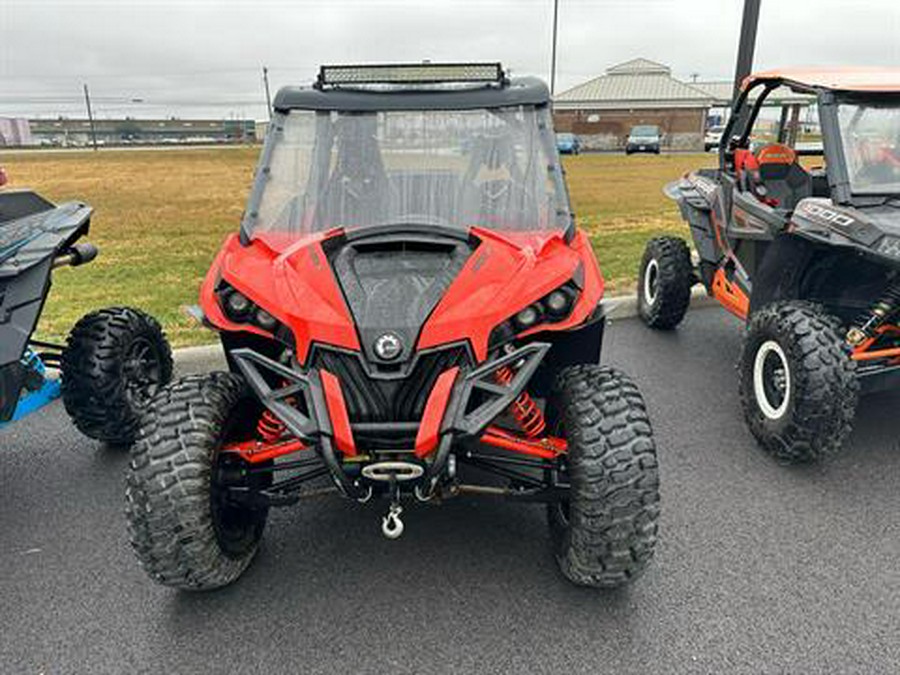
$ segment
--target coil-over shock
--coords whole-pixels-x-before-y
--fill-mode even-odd
[[[882,295],[871,307],[868,312],[861,316],[847,332],[846,341],[855,348],[876,337],[878,329],[900,308],[900,278],[895,278]]]
[[[261,414],[257,424],[257,432],[263,441],[272,443],[280,439],[284,434],[286,430],[285,424],[266,408]]]
[[[545,416],[538,405],[527,391],[523,390],[510,406],[510,412],[527,438],[536,438],[542,434],[546,428]],[[499,383],[507,385],[511,382],[515,374],[514,370],[509,366],[503,366],[496,371],[495,377]]]

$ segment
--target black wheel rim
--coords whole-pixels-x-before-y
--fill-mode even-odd
[[[252,550],[260,534],[268,512],[267,508],[250,506],[233,501],[229,496],[227,487],[235,485],[248,487],[251,493],[269,486],[272,480],[272,473],[263,471],[249,473],[250,465],[240,457],[230,453],[222,453],[221,449],[225,442],[243,436],[237,416],[233,414],[224,424],[215,450],[213,454],[210,496],[210,504],[212,523],[221,550],[230,557],[238,558]],[[231,412],[239,411],[242,407],[239,402]],[[265,463],[254,468],[264,469],[271,464]]]
[[[569,528],[570,508],[570,500],[566,497],[554,503],[552,507],[558,520],[565,528]],[[558,466],[553,472],[557,483],[564,482],[570,484],[565,458],[561,457],[557,460]],[[568,441],[566,434],[565,426],[561,418],[553,427],[553,433],[558,438],[564,438]]]
[[[129,403],[136,407],[144,405],[158,392],[161,379],[162,366],[159,352],[155,345],[148,339],[143,337],[138,337],[133,340],[126,351],[122,374],[125,385],[125,390]]]
[[[774,407],[780,406],[783,402],[786,394],[786,382],[785,369],[775,354],[770,354],[766,356],[763,367],[764,371],[764,386],[767,399],[771,402]]]
[[[228,498],[226,486],[241,480],[241,476],[246,468],[246,463],[241,459],[217,452],[214,465],[211,495],[211,513],[214,531],[222,551],[231,557],[238,557],[244,554],[254,546],[258,537],[258,532],[265,515],[265,509],[254,508],[235,503]],[[254,482],[252,477],[248,482]],[[264,487],[262,484],[255,487]]]
[[[553,505],[556,512],[556,515],[563,527],[568,528],[570,524],[569,522],[570,516],[570,499],[561,499]],[[559,475],[564,475],[561,470],[556,473]]]

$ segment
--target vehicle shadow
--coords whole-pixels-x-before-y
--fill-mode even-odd
[[[888,391],[875,393],[862,397],[857,407],[857,411],[849,441],[849,450],[859,459],[864,456],[867,461],[887,461],[900,462],[900,425],[897,418],[897,410],[900,405],[900,392]]]
[[[304,628],[292,638],[301,644],[327,639],[339,626],[351,626],[354,641],[386,649],[376,660],[393,652],[406,652],[418,642],[428,644],[445,640],[447,627],[471,640],[502,639],[515,642],[518,626],[546,620],[549,628],[561,619],[602,633],[604,628],[627,632],[633,605],[632,592],[655,574],[651,571],[634,586],[608,591],[575,587],[562,577],[553,558],[543,507],[494,501],[460,500],[437,507],[423,505],[405,510],[406,532],[399,541],[387,541],[379,531],[385,504],[358,506],[335,498],[298,509],[275,513],[259,556],[243,578],[229,588],[205,594],[172,593],[166,633],[179,634],[220,622],[239,608],[241,626],[267,625],[283,638],[286,625]],[[487,626],[497,633],[488,639],[482,634]],[[522,643],[524,651],[539,647]]]

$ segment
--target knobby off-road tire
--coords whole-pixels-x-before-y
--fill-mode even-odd
[[[656,542],[660,500],[657,457],[651,427],[644,402],[635,384],[623,373],[605,366],[581,365],[564,369],[557,379],[553,403],[558,406],[568,446],[567,469],[561,476],[571,484],[568,502],[552,504],[548,507],[549,525],[559,567],[566,578],[578,585],[609,588],[620,586],[638,575],[652,558]]]
[[[248,422],[253,420],[245,412],[257,406],[241,376],[225,373],[211,373],[178,380],[161,391],[152,401],[142,423],[127,474],[126,513],[132,547],[142,567],[158,583],[188,590],[209,590],[231,584],[245,571],[256,553],[268,514],[268,508],[252,508],[224,501],[217,487],[226,459],[219,451],[225,440],[246,435]]]
[[[173,366],[171,351],[159,323],[153,318],[141,311],[125,307],[101,309],[85,316],[72,329],[61,358],[62,396],[65,408],[79,430],[89,437],[112,444],[127,446],[134,441],[141,413],[151,397],[171,379]]]
[[[859,384],[855,372],[855,364],[847,354],[837,321],[819,305],[801,301],[772,303],[754,313],[747,326],[739,365],[741,403],[747,424],[760,445],[782,462],[801,463],[820,460],[836,453],[850,432],[858,397]]]
[[[662,329],[672,329],[681,322],[689,306],[694,277],[689,248],[684,240],[673,237],[660,237],[650,240],[646,246],[639,270],[638,297],[638,312],[643,321],[651,328]]]

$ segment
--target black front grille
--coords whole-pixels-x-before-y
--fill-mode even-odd
[[[447,369],[456,366],[465,367],[469,362],[467,350],[461,346],[421,353],[410,372],[405,377],[394,379],[385,379],[369,376],[358,354],[317,348],[313,358],[313,367],[326,370],[337,376],[340,380],[351,423],[412,422],[420,420],[428,397],[438,376]]]

